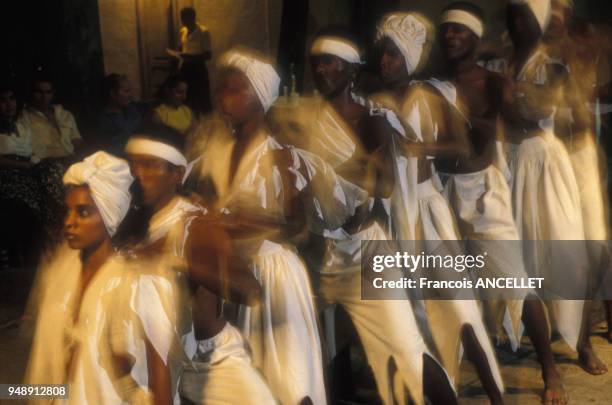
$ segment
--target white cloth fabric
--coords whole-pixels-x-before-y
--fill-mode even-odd
[[[141,154],[154,156],[160,158],[169,162],[176,166],[187,167],[187,161],[183,153],[176,148],[168,144],[158,141],[136,136],[130,138],[125,148],[125,152],[129,154]]]
[[[0,134],[0,155],[15,155],[23,157],[30,157],[33,163],[38,163],[37,157],[33,156],[32,135],[29,123],[25,117],[22,115],[15,121],[15,131]]]
[[[267,111],[277,98],[279,93],[280,79],[277,72],[271,64],[255,56],[249,55],[246,51],[242,51],[234,49],[227,52],[221,57],[219,63],[221,67],[228,67],[236,69],[244,73],[247,77],[258,97],[265,111]]]
[[[586,240],[607,240],[609,233],[605,214],[606,210],[607,201],[599,168],[600,163],[600,155],[598,152],[598,148],[591,134],[586,134],[580,143],[575,142],[570,152],[570,157],[573,167],[579,191],[582,215]]]
[[[510,190],[503,175],[496,167],[492,165],[481,171],[465,174],[444,174],[448,178],[444,193],[456,215],[461,236],[471,241],[470,247],[477,253],[482,248],[477,241],[519,241],[519,235],[513,217]],[[487,296],[483,308],[488,325],[497,333],[501,335],[501,325],[505,327],[513,349],[518,348],[520,340],[523,300],[501,300]],[[497,245],[487,244],[487,273],[495,277],[527,277],[519,244],[501,242]],[[490,250],[497,247],[494,252]]]
[[[241,308],[239,323],[252,348],[254,365],[261,370],[274,394],[283,403],[297,403],[308,395],[316,404],[326,404],[323,373],[322,354],[316,315],[306,268],[292,247],[271,241],[264,236],[255,235],[247,239],[234,239],[238,252],[248,259],[255,274],[262,286],[262,305],[255,308]],[[234,138],[221,134],[209,141],[202,153],[201,179],[210,179],[214,185],[218,199],[214,208],[221,212],[242,214],[256,221],[282,223],[284,219],[284,199],[290,190],[284,190],[281,173],[293,175],[295,189],[300,190],[308,185],[308,179],[303,177],[299,165],[304,164],[299,159],[293,161],[289,168],[278,165],[273,157],[274,153],[283,151],[284,147],[262,130],[251,142],[249,148],[244,154],[231,181],[229,177],[231,157],[235,142]],[[298,155],[289,153],[293,159]]]
[[[311,47],[310,52],[311,55],[318,55],[327,54],[336,56],[350,63],[356,64],[360,64],[362,63],[358,47],[352,42],[342,38],[331,36],[321,36],[314,41]]]
[[[481,312],[475,300],[465,299],[458,300],[443,299],[439,300],[425,300],[425,306],[430,330],[442,363],[454,384],[457,388],[461,358],[461,340],[462,328],[467,325],[471,326],[478,341],[486,357],[493,377],[500,392],[504,392],[504,385],[494,351],[482,318]],[[424,251],[430,254],[461,254],[461,248],[451,241],[459,239],[454,216],[447,202],[438,190],[431,179],[419,184],[417,189],[419,213],[417,235],[420,240],[425,241]],[[431,272],[430,277],[440,273]],[[450,273],[450,278],[457,275]],[[447,275],[441,275],[442,279]]]
[[[72,114],[60,105],[53,105],[53,120],[48,119],[42,112],[30,108],[26,108],[23,113],[24,118],[29,122],[32,134],[32,141],[33,153],[38,159],[51,158],[56,158],[68,156],[74,153],[73,141],[81,138],[76,122]]]
[[[553,280],[558,276],[556,266],[548,264],[548,258],[565,258],[561,268],[569,268],[567,262],[585,263],[586,251],[581,251],[578,246],[568,252],[550,250],[556,246],[546,241],[565,240],[579,241],[585,239],[582,217],[579,191],[569,156],[563,144],[554,134],[545,132],[541,135],[524,140],[520,145],[509,145],[508,161],[512,174],[514,216],[522,239],[526,241],[525,262],[529,273],[534,277],[543,277],[547,280]],[[570,347],[576,348],[580,330],[583,302],[576,300],[557,300],[550,303],[553,319],[557,328]],[[572,279],[587,280],[587,274],[573,274]],[[571,269],[576,272],[586,272],[580,265]],[[532,241],[540,241],[534,245]]]
[[[252,365],[251,359],[245,348],[245,342],[239,331],[228,323],[217,335],[205,340],[197,341],[197,348],[191,360],[192,366],[183,370],[180,395],[196,404],[216,405],[237,404],[277,404],[261,374]]]
[[[450,9],[442,14],[440,24],[449,23],[455,23],[463,25],[470,29],[478,38],[482,38],[484,32],[484,28],[482,22],[478,17],[473,14],[463,10],[455,9]]]
[[[113,156],[105,152],[100,151],[69,167],[63,178],[64,185],[88,185],[92,197],[100,213],[107,230],[112,237],[115,233],[117,228],[127,213],[131,199],[129,189],[133,181],[128,163],[124,160]]]
[[[380,40],[384,37],[390,38],[398,48],[404,57],[408,75],[414,74],[418,67],[423,55],[423,48],[427,38],[427,29],[417,16],[411,13],[395,13],[385,16],[377,28],[376,39]]]
[[[361,259],[369,254],[368,241],[388,240],[387,236],[379,224],[375,223],[352,236],[341,230],[328,235],[327,249],[323,268],[320,273],[320,294],[322,299],[329,304],[336,303],[342,305],[349,315],[356,329],[364,348],[368,362],[372,368],[379,393],[384,404],[401,403],[407,402],[404,393],[406,387],[416,404],[424,404],[422,381],[423,357],[429,353],[418,328],[411,303],[404,290],[393,291],[393,299],[361,300]],[[395,363],[395,368],[388,366],[391,362]],[[384,334],[379,333],[384,330]]]
[[[121,316],[123,308],[118,308],[116,298],[122,286],[121,278],[125,268],[123,261],[117,257],[109,259],[98,270],[81,297],[81,263],[79,251],[70,249],[66,246],[61,246],[49,264],[40,270],[38,291],[41,295],[39,308],[36,319],[36,327],[25,379],[26,384],[59,384],[70,383],[70,395],[66,403],[70,404],[89,405],[123,404],[128,402],[116,388],[114,382],[120,377],[114,372],[110,327],[113,316]],[[70,382],[67,372],[71,357]]]
[[[546,30],[550,21],[551,11],[551,0],[509,0],[510,4],[523,4],[527,5],[535,17],[543,34]]]

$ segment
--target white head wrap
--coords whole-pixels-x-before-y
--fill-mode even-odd
[[[315,55],[328,54],[336,56],[350,63],[362,64],[362,62],[358,48],[354,43],[343,38],[332,36],[319,36],[313,43],[310,50],[310,55]]]
[[[442,14],[440,24],[449,23],[455,23],[463,25],[470,29],[478,38],[482,38],[484,31],[483,23],[478,17],[471,13],[467,11],[458,9],[449,9]]]
[[[408,13],[394,13],[385,17],[377,27],[377,40],[387,37],[390,38],[399,49],[404,57],[408,74],[412,74],[416,71],[422,56],[423,48],[427,38],[427,29],[424,23],[420,21],[414,14]]]
[[[551,13],[551,0],[509,0],[510,4],[526,4],[532,12],[536,19],[541,29],[542,34],[545,32],[549,22]]]
[[[113,237],[118,226],[124,218],[128,211],[131,199],[129,188],[133,181],[128,163],[124,160],[101,151],[95,153],[78,163],[71,165],[63,177],[64,185],[88,185],[92,197],[100,213],[108,233]]]
[[[234,68],[244,73],[247,77],[255,91],[265,111],[267,111],[277,98],[279,93],[279,87],[281,79],[271,64],[268,63],[257,57],[250,55],[246,52],[237,50],[230,50],[222,56],[219,63],[221,67],[227,67]]]

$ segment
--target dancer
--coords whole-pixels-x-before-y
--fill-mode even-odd
[[[415,146],[408,142],[398,151],[406,159],[410,159],[409,152],[419,155],[418,174],[407,172],[405,177],[418,176],[417,195],[418,213],[413,230],[400,229],[407,225],[396,221],[396,233],[399,240],[412,236],[425,242],[424,250],[431,254],[461,254],[461,248],[454,241],[460,239],[454,216],[447,202],[436,187],[435,167],[432,160],[436,154],[444,156],[442,147],[436,148],[436,140],[429,138],[438,136],[433,130],[439,121],[446,121],[444,116],[453,114],[444,103],[437,110],[426,102],[435,98],[436,86],[439,82],[412,82],[412,78],[427,61],[434,34],[432,24],[424,17],[415,13],[392,13],[383,18],[377,27],[377,38],[382,50],[380,65],[382,78],[388,91],[371,97],[397,112],[404,124],[414,136]],[[503,384],[493,349],[475,300],[458,300],[449,297],[445,299],[425,301],[429,326],[443,364],[456,385],[458,379],[460,360],[459,346],[462,342],[469,358],[475,365],[484,387],[492,403],[502,403]],[[440,270],[431,273],[433,277],[450,278],[459,274],[444,274]],[[437,128],[442,131],[445,126],[441,125]],[[434,97],[427,95],[433,92]],[[397,214],[392,210],[391,215]]]
[[[295,195],[306,184],[301,184],[300,179],[307,181],[307,174],[290,162],[300,162],[300,158],[284,147],[272,136],[267,122],[266,113],[277,97],[280,79],[272,66],[261,56],[243,49],[229,51],[220,60],[220,85],[216,94],[217,109],[232,131],[214,133],[197,153],[201,160],[198,174],[198,189],[205,199],[211,200],[213,212],[222,212],[239,254],[249,262],[254,273],[262,286],[261,305],[256,308],[240,308],[238,322],[249,342],[253,353],[254,364],[262,371],[273,393],[284,404],[308,403],[325,404],[326,400],[323,377],[322,352],[310,284],[305,266],[291,244],[291,237],[303,229],[302,211],[295,205]]]

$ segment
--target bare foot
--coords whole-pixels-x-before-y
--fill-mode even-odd
[[[560,376],[556,370],[551,371],[544,376],[545,388],[544,392],[542,396],[542,404],[547,405],[564,405],[568,403],[569,399],[567,393],[563,384]]]
[[[597,357],[592,348],[587,348],[589,349],[584,349],[579,352],[579,356],[578,363],[584,370],[593,375],[598,375],[605,374],[608,370],[605,364]]]

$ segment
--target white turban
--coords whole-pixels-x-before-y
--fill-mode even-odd
[[[350,63],[359,64],[363,63],[361,59],[358,47],[352,42],[346,39],[334,36],[319,36],[313,43],[310,50],[310,55],[318,55],[327,54],[336,56]]]
[[[256,57],[239,50],[230,50],[222,56],[219,63],[221,67],[227,67],[234,68],[244,73],[247,77],[255,91],[265,111],[267,111],[277,98],[279,93],[280,78],[272,65]]]
[[[458,9],[449,9],[442,14],[440,24],[449,23],[455,23],[463,25],[470,29],[478,38],[482,38],[484,31],[483,24],[479,17],[467,11]]]
[[[129,189],[133,181],[128,163],[124,160],[113,156],[105,152],[99,151],[86,158],[81,162],[71,165],[63,177],[64,185],[88,185],[92,197],[100,213],[108,233],[113,237],[119,225],[126,215],[130,205],[131,197]]]
[[[536,19],[541,29],[542,34],[545,32],[549,22],[551,13],[551,0],[509,0],[511,4],[526,4],[532,12]]]
[[[385,17],[377,27],[377,40],[387,37],[391,39],[398,48],[404,57],[407,70],[410,75],[416,71],[422,56],[424,45],[427,39],[427,29],[424,23],[419,20],[414,14],[408,13],[394,13]]]

